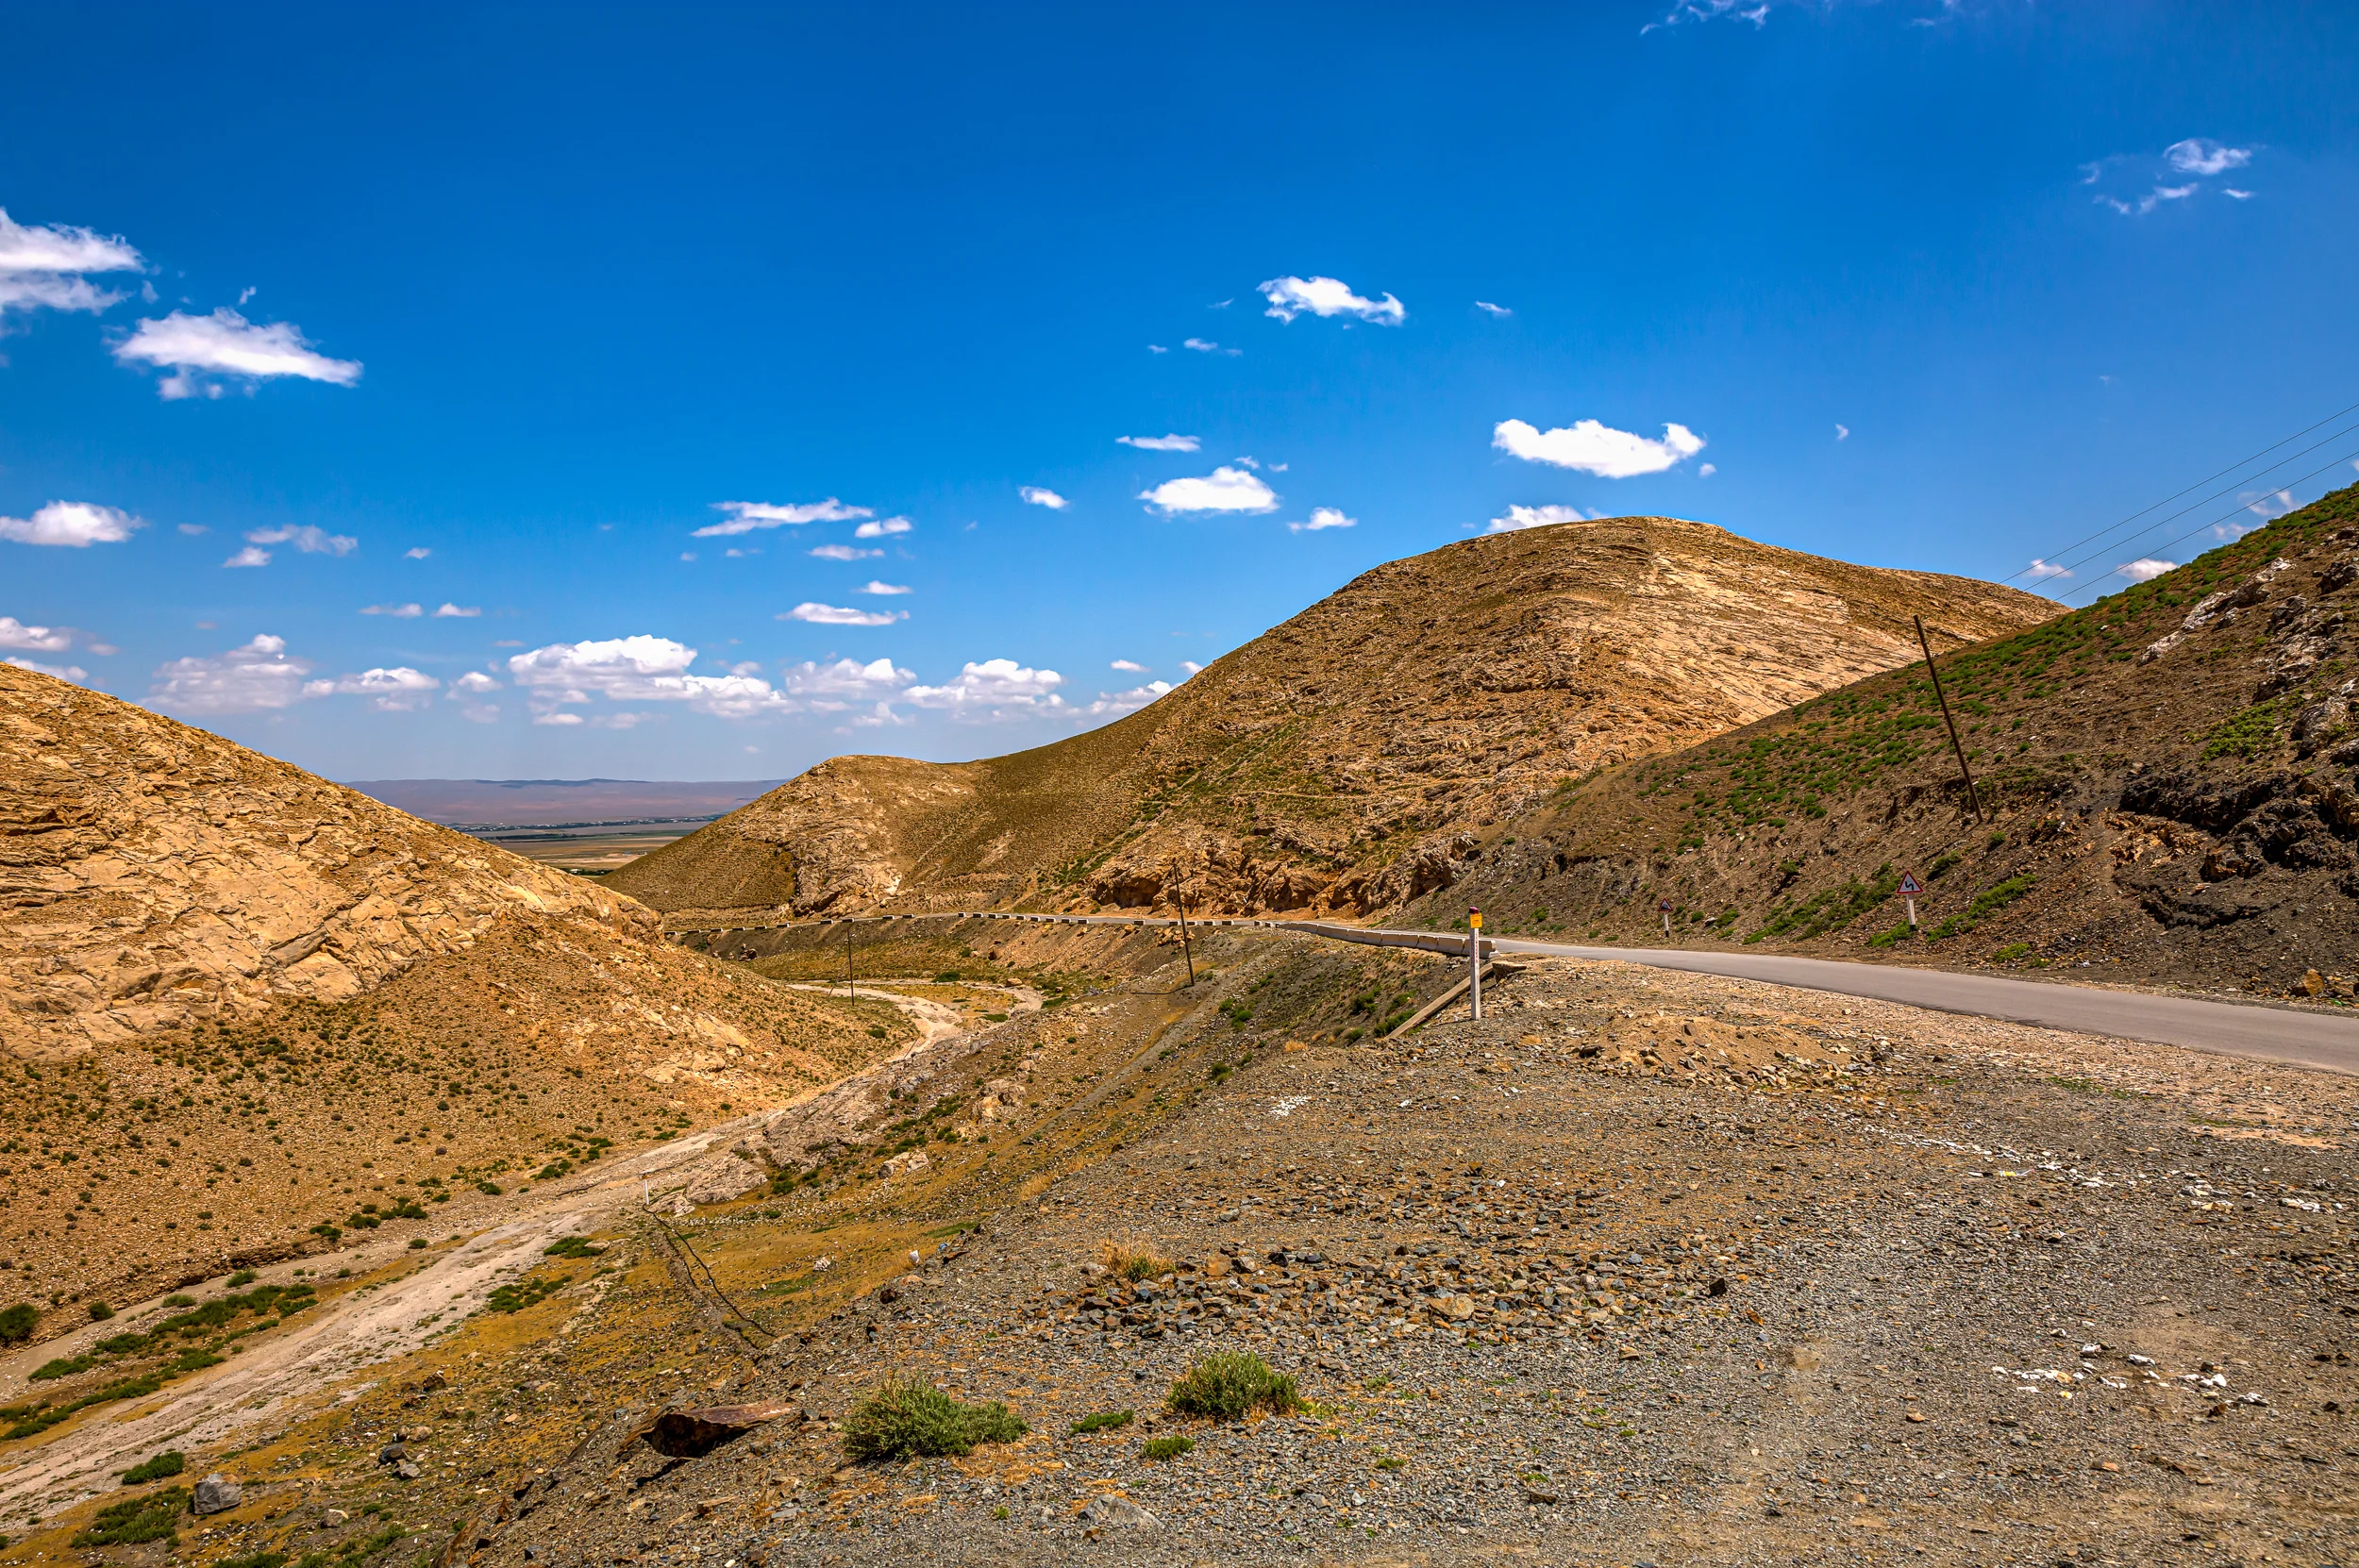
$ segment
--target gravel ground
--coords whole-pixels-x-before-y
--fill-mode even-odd
[[[1627,965],[1547,962],[1510,982],[1489,1019],[1436,1024],[1407,1043],[1268,1051],[1149,1137],[1051,1185],[704,1397],[783,1402],[789,1412],[698,1458],[663,1458],[614,1423],[481,1528],[477,1561],[556,1563],[1217,1562],[2344,1562],[2357,1560],[2350,1162],[2359,1085],[2346,1078]],[[963,1457],[847,1465],[840,1422],[886,1369],[923,1373],[963,1399],[1004,1400],[1032,1430]],[[1247,1348],[1298,1379],[1306,1409],[1227,1426],[1162,1412],[1164,1391],[1196,1356]],[[1094,1262],[1111,1241],[1173,1262],[1133,1285]],[[1071,1436],[1081,1415],[1126,1410],[1129,1425]],[[1182,1457],[1146,1460],[1146,1439],[1193,1438]]]

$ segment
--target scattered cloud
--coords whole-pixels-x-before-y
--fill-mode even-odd
[[[1126,659],[1119,659],[1113,661],[1110,666],[1113,670],[1128,673],[1147,673],[1149,667]]]
[[[10,309],[45,309],[99,312],[124,297],[92,285],[84,275],[144,270],[141,255],[120,237],[102,236],[89,228],[65,225],[22,225],[0,209],[0,315]]]
[[[1025,502],[1052,509],[1062,510],[1070,506],[1068,499],[1054,491],[1039,487],[1026,486],[1020,488],[1019,494]]]
[[[869,595],[900,595],[912,593],[914,590],[908,586],[891,584],[878,580],[871,580],[859,591]]]
[[[310,663],[286,655],[284,638],[260,633],[243,645],[216,656],[189,656],[165,663],[155,672],[149,701],[159,709],[198,715],[215,715],[283,709],[303,699]]]
[[[433,612],[434,618],[476,618],[480,616],[483,610],[478,607],[461,607],[450,602],[445,602]]]
[[[2250,191],[2223,186],[2220,189],[2223,195],[2241,202],[2251,199],[2255,193]]]
[[[898,697],[914,680],[913,671],[896,667],[889,658],[879,658],[864,664],[846,657],[828,665],[810,660],[784,668],[779,683],[784,693],[804,703],[813,711],[839,712],[857,705],[885,703]]]
[[[1188,512],[1265,512],[1276,509],[1280,499],[1259,476],[1244,469],[1221,465],[1209,475],[1170,480],[1140,494],[1140,498],[1167,514]]]
[[[1576,506],[1554,504],[1528,507],[1510,504],[1506,515],[1490,520],[1485,532],[1492,534],[1511,532],[1565,523],[1598,519],[1605,513],[1585,510]]]
[[[1849,426],[1840,423],[1834,425],[1836,442],[1840,442],[1848,440],[1851,432]]]
[[[119,509],[93,504],[58,501],[46,504],[26,519],[0,516],[0,540],[34,545],[81,548],[98,542],[122,542],[145,523]]]
[[[410,548],[404,553],[404,559],[425,559],[429,558],[431,551],[427,547],[419,546]]]
[[[1702,450],[1707,442],[1681,424],[1665,424],[1664,439],[1658,441],[1606,426],[1595,419],[1583,419],[1571,426],[1541,431],[1520,419],[1510,419],[1496,425],[1493,445],[1521,459],[1585,472],[1601,477],[1619,478],[1662,472]]]
[[[332,534],[314,525],[283,525],[276,527],[250,531],[244,536],[249,544],[261,545],[292,544],[301,553],[332,555],[338,557],[348,555],[358,547],[358,538]]]
[[[209,533],[209,529],[207,525],[183,523],[176,525],[177,532],[185,536],[195,537]]]
[[[1287,524],[1289,531],[1318,531],[1334,528],[1347,528],[1356,526],[1357,521],[1335,508],[1314,508],[1309,521]]]
[[[1475,303],[1477,309],[1485,312],[1496,319],[1511,317],[1515,313],[1512,309],[1478,299]]]
[[[2183,173],[2208,177],[2248,165],[2252,158],[2252,149],[2233,147],[2200,137],[2182,140],[2166,148],[2163,156],[2173,168]]]
[[[1358,295],[1340,280],[1324,276],[1305,278],[1283,276],[1257,285],[1269,304],[1264,314],[1289,323],[1304,311],[1323,318],[1345,314],[1381,325],[1398,325],[1405,320],[1405,309],[1399,300],[1387,292],[1380,302]]]
[[[2175,569],[2178,563],[2149,558],[2124,563],[2115,568],[2116,573],[2136,582],[2146,582]]]
[[[70,648],[74,635],[71,628],[25,625],[9,616],[0,616],[0,647],[35,652],[63,652]]]
[[[845,521],[874,516],[873,509],[847,506],[832,495],[818,503],[781,505],[756,502],[728,501],[713,504],[713,509],[728,513],[728,520],[694,530],[692,537],[731,536],[785,525],[798,525],[812,522]]]
[[[1003,658],[965,663],[960,676],[941,686],[911,686],[902,694],[903,700],[921,708],[945,710],[962,722],[994,722],[1035,717],[1070,711],[1056,690],[1064,678],[1056,671],[1020,666],[1012,660]]]
[[[249,545],[242,548],[222,563],[225,568],[256,568],[266,567],[272,559],[272,552]]]
[[[689,674],[697,650],[667,638],[641,634],[617,639],[552,644],[511,657],[507,665],[513,684],[527,691],[536,725],[591,724],[612,728],[626,727],[649,716],[644,713],[621,713],[586,719],[562,709],[590,704],[596,695],[613,702],[652,701],[682,702],[693,711],[731,720],[801,710],[760,676],[739,674],[710,677]]]
[[[1149,343],[1146,348],[1151,354],[1162,355],[1169,352],[1168,348],[1163,345]]]
[[[1661,21],[1648,24],[1641,28],[1641,34],[1691,23],[1729,20],[1749,23],[1757,28],[1765,26],[1771,8],[1768,0],[1676,0],[1670,10]]]
[[[4,664],[80,685],[87,681],[89,673],[79,665],[53,665],[16,656],[11,656],[0,660]]]
[[[1718,472],[1716,464],[1710,462],[1706,462],[1699,465],[1697,471],[1698,477],[1707,477],[1711,476]]]
[[[907,618],[907,611],[862,611],[853,608],[836,607],[815,602],[804,602],[776,617],[820,625],[861,626],[883,626]]]
[[[190,316],[176,309],[161,320],[144,320],[112,351],[119,362],[146,362],[175,372],[159,383],[159,393],[168,400],[224,394],[223,376],[251,392],[261,379],[289,376],[350,387],[363,373],[360,361],[339,360],[316,353],[292,323],[253,324],[230,308],[219,308],[209,316]]]
[[[1195,661],[1183,660],[1181,666],[1186,673],[1191,676],[1201,671],[1205,666]]]
[[[1201,353],[1223,355],[1229,357],[1240,357],[1243,350],[1233,347],[1225,347],[1217,342],[1190,337],[1183,341],[1183,347]]]
[[[375,668],[331,680],[307,681],[302,695],[311,697],[343,694],[369,696],[374,709],[383,711],[411,711],[426,706],[442,687],[441,681],[410,667]]]
[[[2295,509],[2297,505],[2287,489],[2280,489],[2271,492],[2241,492],[2238,498],[2245,509],[2266,520],[2272,520]]]
[[[1118,443],[1130,445],[1141,450],[1193,453],[1200,450],[1200,441],[1197,437],[1174,433],[1160,437],[1142,437],[1123,436],[1116,438]]]
[[[487,674],[471,671],[456,678],[451,684],[453,693],[480,694],[501,690],[500,683]]]
[[[1170,682],[1155,680],[1119,693],[1100,693],[1096,700],[1073,711],[1077,716],[1088,718],[1114,718],[1138,710],[1174,689]]]
[[[869,539],[909,534],[914,525],[907,517],[895,516],[861,524],[855,530],[855,538]]]
[[[841,561],[851,561],[880,557],[886,553],[880,549],[864,549],[836,542],[812,548],[808,554],[811,557]]]
[[[2039,558],[2034,558],[2021,575],[2033,581],[2068,578],[2074,575],[2071,570],[2061,565]]]
[[[382,615],[396,618],[418,618],[424,613],[422,604],[412,602],[393,605],[374,605],[363,607],[360,613],[366,615]]]

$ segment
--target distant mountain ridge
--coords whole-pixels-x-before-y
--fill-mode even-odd
[[[451,826],[525,826],[711,818],[737,809],[777,787],[780,780],[663,781],[596,778],[576,779],[417,779],[348,780],[347,787],[424,819]]]
[[[607,883],[667,912],[830,911],[1039,903],[1161,908],[1183,891],[1197,908],[1228,910],[1387,909],[1449,879],[1484,827],[1529,809],[1574,776],[1706,738],[1916,656],[1910,616],[1918,614],[1954,647],[2053,616],[2053,601],[1972,579],[1859,566],[1762,545],[1704,523],[1632,516],[1484,536],[1380,566],[1212,665],[1146,709],[1105,727],[1020,754],[952,765],[859,756],[828,760],[700,831],[614,871]]]

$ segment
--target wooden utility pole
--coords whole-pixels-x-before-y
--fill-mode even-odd
[[[850,1000],[857,1002],[857,992],[853,955],[852,933],[852,923],[847,919],[845,923],[845,945],[847,986]]]
[[[1479,908],[1469,908],[1469,985],[1471,999],[1471,1017],[1478,1021],[1482,1018],[1481,985],[1481,937],[1482,918]]]
[[[1947,701],[1930,646],[1929,639],[1920,616],[1912,616],[1915,624],[1948,733],[1968,793],[1970,808],[1978,820],[1988,821],[1979,803],[1979,798],[1958,731]]]
[[[1183,947],[1183,957],[1186,961],[1188,977],[1187,985],[1192,987],[1195,979],[1187,923],[1184,892],[1175,892],[1175,900],[1179,912],[1180,926]]]

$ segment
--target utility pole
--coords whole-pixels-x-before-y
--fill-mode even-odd
[[[1180,918],[1180,926],[1183,947],[1183,956],[1186,961],[1188,977],[1187,984],[1191,988],[1195,981],[1185,907],[1185,896],[1183,892],[1175,892],[1175,897]]]
[[[1480,1021],[1481,1017],[1481,916],[1480,909],[1469,907],[1469,948],[1471,1015],[1474,1020]]]
[[[1929,639],[1920,616],[1913,616],[1936,696],[1961,773],[1968,792],[1969,805],[1977,819],[1986,821],[1954,721],[1948,704],[1931,651]]]
[[[852,931],[852,924],[848,918],[845,922],[845,947],[847,986],[850,1001],[857,1002],[857,992],[853,955]]]

